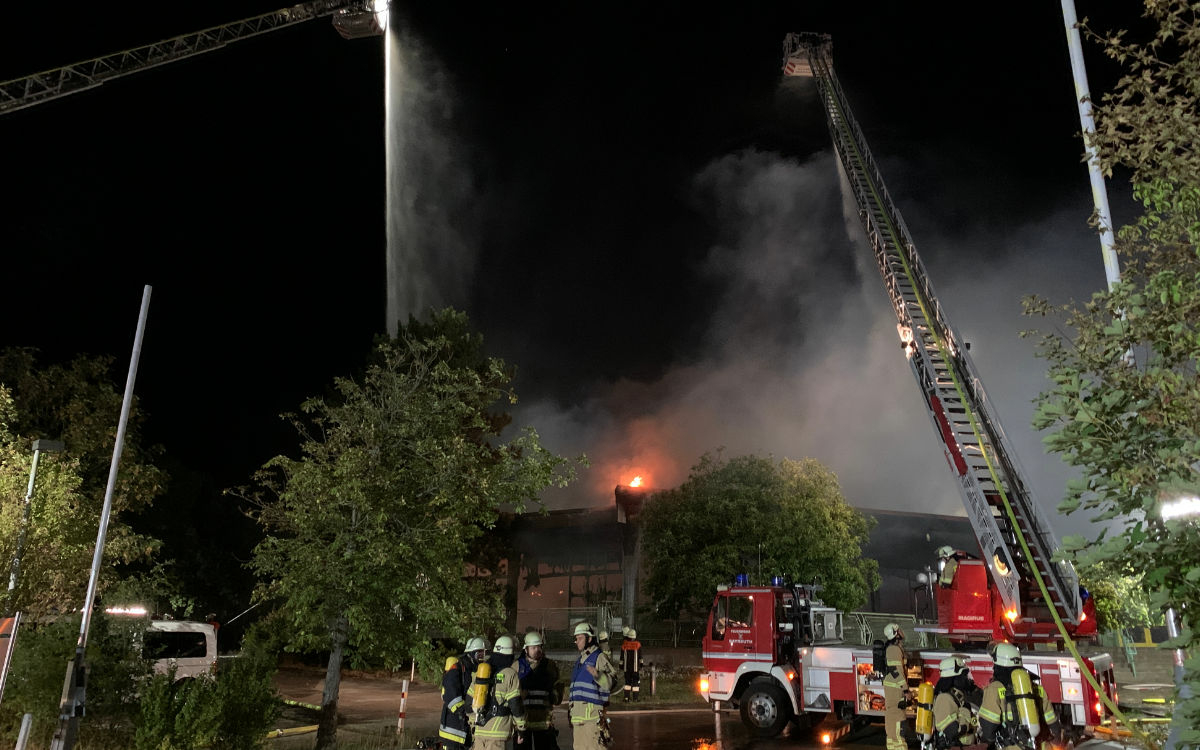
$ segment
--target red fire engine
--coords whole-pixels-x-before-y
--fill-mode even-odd
[[[701,679],[701,693],[706,700],[727,702],[739,708],[743,723],[759,736],[775,736],[792,720],[801,729],[814,726],[829,714],[844,721],[884,716],[884,694],[880,675],[874,671],[872,647],[843,644],[843,614],[812,598],[811,589],[785,585],[751,586],[741,576],[735,586],[719,586],[702,643],[705,672]],[[1039,678],[1064,725],[1076,735],[1099,724],[1105,713],[1097,695],[1081,674],[1077,662],[1068,655],[1043,651],[1023,655],[1024,666]],[[910,684],[938,680],[938,662],[951,655],[951,651],[929,650],[908,653]],[[1102,654],[1088,657],[1084,663],[1110,698],[1116,695],[1110,655]],[[984,687],[991,678],[992,662],[986,651],[970,652],[954,651],[963,656],[977,684]]]
[[[1094,607],[1068,563],[1053,563],[1054,542],[1050,527],[1022,472],[966,350],[947,321],[898,209],[894,205],[833,70],[830,38],[826,35],[789,34],[784,43],[784,74],[814,79],[846,181],[857,202],[861,219],[895,313],[900,340],[979,543],[979,555],[957,555],[954,579],[938,591],[938,625],[921,627],[967,650],[962,652],[977,684],[986,685],[993,667],[982,645],[993,640],[1027,645],[1062,641],[1058,621],[1071,638],[1095,636]],[[703,642],[705,673],[700,689],[709,701],[727,701],[740,708],[742,719],[756,733],[773,736],[791,720],[803,725],[829,713],[844,719],[884,714],[881,677],[873,670],[872,648],[842,643],[842,614],[815,601],[808,590],[781,585],[752,587],[743,580],[718,591]],[[1075,660],[1059,653],[1027,651],[1024,665],[1039,677],[1064,726],[1077,733],[1102,721],[1103,706]],[[937,663],[950,652],[910,652],[910,684],[937,677]],[[1108,697],[1116,695],[1110,656],[1100,653],[1082,662]]]

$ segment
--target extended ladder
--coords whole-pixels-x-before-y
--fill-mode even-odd
[[[784,75],[812,77],[817,85],[837,154],[858,204],[860,216],[897,318],[901,340],[933,425],[958,484],[972,526],[985,556],[990,575],[1005,605],[1010,630],[1021,631],[1021,623],[1047,622],[1052,606],[1064,622],[1079,625],[1082,607],[1078,581],[1070,563],[1053,563],[1050,557],[1055,547],[1049,525],[1030,490],[966,352],[945,317],[899,211],[893,203],[832,68],[831,43],[828,35],[790,33],[784,41]],[[1047,603],[1036,584],[1032,569],[1037,569],[1050,594]]]

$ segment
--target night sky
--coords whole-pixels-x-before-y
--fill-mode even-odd
[[[418,3],[403,6],[405,179],[415,187],[411,249],[437,270],[430,296],[466,309],[494,353],[519,367],[517,423],[535,425],[553,450],[590,455],[593,464],[574,488],[548,497],[555,507],[610,504],[612,486],[641,472],[656,486],[673,486],[705,450],[818,458],[837,470],[850,502],[862,507],[958,514],[962,506],[896,339],[894,319],[853,213],[848,224],[827,132],[811,83],[780,81],[780,48],[787,31],[830,32],[838,74],[952,322],[971,343],[975,362],[1045,506],[1054,507],[1067,473],[1027,426],[1044,368],[1021,331],[1020,296],[1084,297],[1105,284],[1097,239],[1085,225],[1091,205],[1060,8],[1052,3],[972,7],[950,2],[850,4],[775,2],[738,4]],[[83,352],[115,355],[114,381],[123,384],[143,284],[155,286],[137,387],[152,441],[217,488],[240,484],[271,455],[296,449],[291,430],[277,416],[357,368],[386,319],[382,40],[344,41],[322,18],[0,118],[4,145],[4,294],[0,296],[0,344],[38,347],[47,362]],[[215,2],[161,16],[150,9],[92,7],[75,16],[55,14],[48,29],[12,24],[0,31],[0,80],[270,11],[276,4]],[[1090,48],[1087,58],[1094,92],[1112,83],[1115,68]],[[1079,12],[1104,26],[1129,24],[1102,4],[1079,1]],[[1128,211],[1128,188],[1119,182],[1110,188],[1118,218]],[[1083,527],[1080,519],[1055,519],[1059,533]]]

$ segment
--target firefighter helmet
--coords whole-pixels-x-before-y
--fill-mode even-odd
[[[997,666],[1012,667],[1018,667],[1022,666],[1022,658],[1019,649],[1014,645],[1007,643],[1002,643],[996,646],[994,659]]]
[[[940,558],[945,559],[952,557],[954,553],[954,548],[948,545],[938,548],[936,555]]]
[[[574,630],[574,636],[585,635],[589,637],[595,637],[595,632],[590,624],[586,622],[582,622],[577,624]]]
[[[473,654],[474,653],[487,650],[487,643],[485,639],[478,637],[473,637],[468,640],[464,652]]]
[[[898,624],[894,623],[888,623],[885,627],[883,632],[886,640],[890,640],[903,639],[903,632]]]
[[[494,653],[504,655],[513,655],[515,647],[514,640],[511,636],[505,635],[499,637],[496,641],[493,650]]]
[[[940,675],[942,677],[956,676],[961,674],[968,673],[969,671],[962,658],[957,656],[951,656],[941,661],[939,665]]]
[[[525,635],[523,644],[526,649],[533,646],[543,646],[544,644],[542,637],[537,631],[531,631]]]
[[[637,632],[635,628],[630,628],[627,637],[632,640],[637,640]]]

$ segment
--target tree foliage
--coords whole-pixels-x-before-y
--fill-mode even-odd
[[[532,429],[505,443],[498,438],[507,417],[490,411],[495,405],[515,403],[510,370],[502,360],[482,355],[482,338],[470,333],[466,315],[449,310],[435,314],[430,324],[409,323],[394,339],[380,342],[362,378],[337,378],[331,397],[308,399],[293,420],[302,438],[300,458],[277,456],[259,473],[258,515],[267,536],[255,550],[253,565],[263,582],[257,596],[280,603],[288,649],[331,652],[327,687],[338,678],[333,668],[343,649],[351,661],[375,657],[393,665],[408,657],[431,664],[435,636],[460,638],[504,620],[499,590],[492,582],[464,577],[464,563],[483,530],[494,524],[502,508],[523,509],[547,486],[565,484],[571,473],[566,462],[543,449]]]
[[[1186,0],[1146,2],[1146,15],[1156,29],[1148,42],[1130,41],[1126,33],[1091,34],[1126,71],[1115,88],[1095,108],[1097,131],[1092,140],[1109,175],[1118,166],[1132,175],[1133,195],[1143,208],[1136,220],[1116,233],[1123,279],[1110,290],[1098,292],[1086,303],[1054,306],[1042,299],[1027,300],[1027,313],[1061,317],[1068,332],[1042,335],[1039,353],[1048,360],[1052,387],[1038,398],[1034,427],[1051,430],[1045,440],[1047,448],[1081,470],[1081,478],[1069,482],[1059,510],[1066,513],[1085,511],[1104,526],[1091,538],[1067,537],[1065,551],[1084,570],[1101,563],[1141,572],[1154,610],[1174,606],[1183,618],[1183,633],[1176,645],[1196,650],[1200,611],[1200,519],[1164,520],[1160,511],[1167,502],[1200,494],[1200,253],[1200,69],[1200,13]],[[1192,728],[1200,726],[1200,698],[1193,698],[1175,710]],[[1200,696],[1200,654],[1187,663],[1193,695]],[[1190,741],[1200,740],[1200,730],[1191,730]]]
[[[717,584],[730,582],[735,573],[746,572],[758,579],[780,574],[797,583],[816,583],[823,586],[820,596],[831,606],[849,610],[862,605],[879,583],[876,561],[861,558],[861,550],[873,522],[847,504],[835,475],[814,459],[780,461],[752,456],[729,459],[709,454],[702,457],[681,487],[656,494],[643,510],[644,548],[648,570],[647,589],[659,613],[666,617],[707,611]]]
[[[1103,632],[1161,624],[1163,615],[1151,611],[1150,599],[1145,587],[1143,574],[1109,562],[1104,562],[1089,567],[1081,573],[1080,583],[1094,598],[1099,629]]]
[[[35,615],[78,608],[86,588],[107,482],[122,398],[110,376],[111,359],[81,356],[66,365],[39,366],[31,349],[10,349],[0,352],[0,555],[10,562],[16,550],[32,459],[33,438],[62,439],[66,452],[41,455],[16,594],[7,605]],[[143,589],[129,566],[147,564],[158,550],[158,541],[131,530],[126,518],[149,505],[165,486],[167,476],[151,462],[156,450],[142,447],[139,412],[132,410],[121,464],[114,490],[112,514],[107,537],[100,591],[108,596],[118,590]]]

